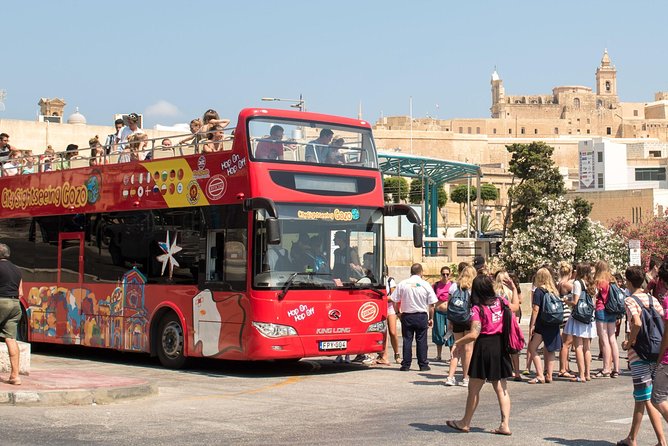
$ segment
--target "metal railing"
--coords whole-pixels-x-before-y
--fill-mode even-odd
[[[54,152],[53,156],[46,154],[35,155],[31,154],[24,154],[20,156],[10,155],[0,158],[0,176],[30,175],[35,173],[128,162],[145,161],[203,153],[205,145],[218,141],[221,145],[221,151],[230,151],[234,136],[234,128],[225,128],[224,138],[219,141],[210,140],[205,138],[207,131],[142,139],[138,141],[86,147],[76,151]],[[85,156],[79,155],[79,151],[91,151],[101,147],[102,153],[98,155]],[[166,139],[179,141],[171,146],[165,146],[161,143]],[[190,140],[193,142],[181,142],[185,140]],[[24,152],[19,150],[15,152]]]

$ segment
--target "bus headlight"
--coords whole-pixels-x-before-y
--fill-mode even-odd
[[[374,332],[384,332],[386,329],[386,321],[385,320],[369,325],[369,326],[367,330],[367,333]]]
[[[256,322],[252,322],[252,325],[264,336],[270,338],[276,338],[289,336],[293,336],[298,335],[296,331],[293,327],[285,325],[281,325],[272,323]]]

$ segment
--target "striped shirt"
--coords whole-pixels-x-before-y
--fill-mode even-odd
[[[633,297],[626,297],[625,301],[627,320],[631,321],[635,315],[640,316],[642,310],[641,309],[636,301]],[[639,293],[635,295],[645,308],[649,308],[649,295],[645,293]],[[652,303],[655,310],[662,316],[664,316],[664,310],[658,299],[652,297]],[[628,358],[630,362],[638,361],[640,358],[631,346],[628,350]]]

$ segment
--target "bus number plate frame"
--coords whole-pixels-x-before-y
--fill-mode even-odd
[[[319,350],[323,351],[336,350],[342,350],[347,348],[347,341],[345,340],[338,340],[336,341],[319,341]]]

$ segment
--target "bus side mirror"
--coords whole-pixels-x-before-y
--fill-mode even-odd
[[[422,248],[423,242],[423,231],[422,226],[418,224],[414,224],[413,227],[413,235],[414,247],[418,248]]]
[[[269,217],[265,219],[267,243],[273,245],[280,244],[281,238],[279,220],[273,217]]]

